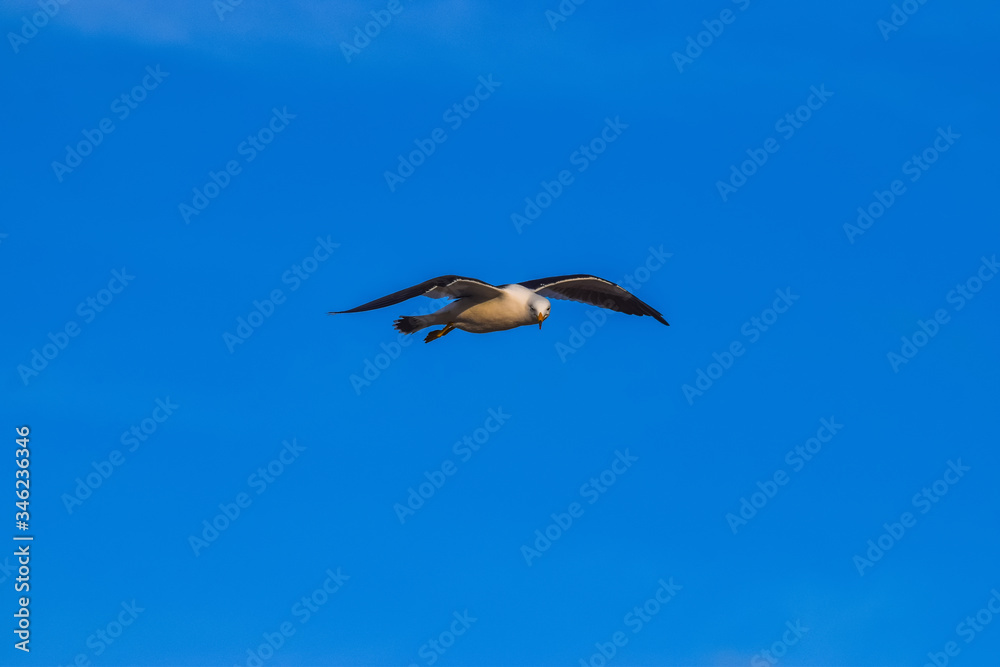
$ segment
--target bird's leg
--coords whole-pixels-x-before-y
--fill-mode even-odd
[[[455,328],[454,323],[449,323],[441,330],[431,331],[425,338],[425,343],[428,343],[441,337],[445,335]]]

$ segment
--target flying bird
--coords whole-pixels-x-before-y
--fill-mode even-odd
[[[431,331],[425,338],[425,344],[437,339],[457,328],[472,333],[486,333],[506,330],[521,326],[538,324],[539,328],[551,312],[549,298],[572,300],[632,315],[650,316],[665,325],[670,326],[660,313],[617,284],[592,275],[580,274],[537,279],[518,283],[496,286],[476,279],[452,275],[440,276],[380,298],[349,310],[330,312],[331,315],[367,311],[391,306],[418,296],[455,299],[450,303],[432,314],[420,316],[403,316],[395,320],[394,327],[405,335],[428,327],[444,325],[443,329]]]

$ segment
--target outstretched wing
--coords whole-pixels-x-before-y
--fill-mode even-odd
[[[412,298],[423,295],[433,298],[446,298],[479,297],[485,299],[491,298],[504,294],[500,288],[475,279],[452,275],[434,278],[351,309],[343,311],[333,311],[328,314],[340,314],[366,311],[391,306]]]
[[[566,299],[589,304],[632,315],[648,315],[665,325],[670,326],[660,313],[617,284],[592,275],[578,274],[538,279],[523,282],[519,284],[547,298]]]

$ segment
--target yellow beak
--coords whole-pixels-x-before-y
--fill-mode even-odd
[[[542,327],[542,322],[546,319],[547,315],[548,314],[542,313],[538,313],[538,319],[539,329],[543,328]]]

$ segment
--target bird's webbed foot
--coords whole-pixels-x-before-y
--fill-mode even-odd
[[[442,329],[429,332],[425,338],[424,342],[428,343],[441,337],[452,331],[455,327],[454,323],[449,323]]]

